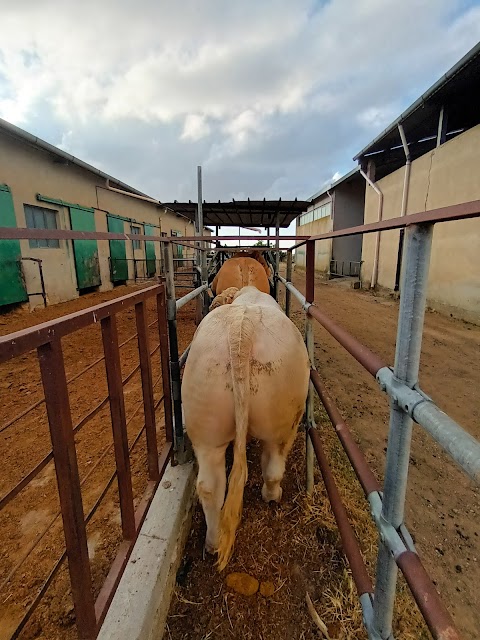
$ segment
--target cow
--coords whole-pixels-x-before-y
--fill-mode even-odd
[[[211,285],[211,289],[214,295],[221,294],[226,288],[233,287],[240,289],[246,286],[253,286],[265,293],[270,293],[270,285],[265,267],[259,261],[252,257],[241,256],[230,258],[224,263],[215,277]]]
[[[299,423],[304,412],[309,382],[309,360],[301,334],[272,297],[253,287],[245,287],[236,293],[232,303],[216,308],[202,320],[194,336],[183,376],[182,393],[186,431],[192,443],[198,464],[197,491],[207,523],[205,550],[217,554],[217,569],[223,570],[231,557],[236,531],[241,519],[244,486],[247,480],[246,441],[250,436],[263,442],[261,461],[263,479],[262,496],[266,502],[279,502],[282,496],[281,482],[285,471],[285,462],[296,436]],[[232,441],[234,457],[225,498],[226,484],[225,452]]]

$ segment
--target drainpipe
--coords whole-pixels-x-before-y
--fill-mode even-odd
[[[407,208],[411,166],[411,157],[403,126],[402,124],[398,124],[398,128],[402,143],[406,159],[403,189],[401,211],[401,216],[405,216]],[[395,280],[394,291],[399,291],[402,262],[404,239],[404,229],[400,229],[400,233]]]
[[[376,232],[375,237],[375,249],[373,266],[372,270],[371,283],[370,287],[373,289],[376,285],[378,276],[379,251],[380,249],[380,232]],[[372,181],[362,169],[360,169],[360,173],[366,181],[374,190],[378,194],[379,198],[378,209],[378,222],[382,221],[383,213],[383,194],[382,192],[376,183]]]

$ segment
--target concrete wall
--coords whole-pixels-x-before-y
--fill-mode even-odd
[[[147,223],[158,227],[156,235],[164,231],[170,236],[172,230],[179,231],[183,235],[194,235],[193,225],[185,218],[167,212],[160,206],[139,199],[109,191],[102,178],[73,164],[61,163],[56,156],[0,131],[0,182],[8,185],[11,191],[18,227],[26,227],[24,203],[56,211],[58,227],[62,229],[70,229],[69,207],[37,201],[37,194],[94,209],[94,215],[96,231],[107,231],[107,213],[133,219],[135,224]],[[61,240],[58,248],[30,248],[28,239],[20,242],[22,256],[40,258],[43,262],[44,277],[48,304],[69,300],[78,296],[72,241]],[[101,281],[100,290],[107,290],[113,287],[110,278],[109,257],[110,253],[109,242],[103,239],[98,245]],[[41,291],[38,267],[34,262],[21,261],[28,293]],[[133,251],[132,242],[126,241],[126,258],[145,259],[145,242],[141,242],[140,249]],[[30,305],[33,309],[43,303],[41,296],[30,297]],[[161,254],[160,243],[155,243],[156,258],[160,259]],[[124,232],[130,233],[130,222],[124,221]],[[133,263],[129,263],[129,278],[133,280]]]
[[[319,241],[315,243],[315,270],[328,274],[330,267],[330,263],[332,252],[332,241],[329,239]],[[298,220],[297,218],[296,235],[315,235],[329,232],[333,230],[333,221],[331,215],[304,225],[298,226]],[[306,246],[304,245],[295,251],[295,264],[300,267],[305,268],[306,264]],[[330,201],[328,196],[315,202],[308,210],[309,211]]]
[[[340,184],[335,190],[334,210],[333,221],[333,230],[342,229],[363,224],[365,197],[365,184],[364,180],[361,176],[359,179]],[[339,261],[353,261],[357,262],[361,261],[362,251],[362,240],[361,236],[351,236],[353,237],[334,238],[332,244],[332,259]]]
[[[434,308],[474,322],[480,322],[480,219],[437,224],[434,229],[428,292],[428,304]],[[480,125],[458,136],[416,160],[412,164],[407,214],[480,199]],[[381,233],[378,284],[390,290],[394,288],[398,247],[399,231],[390,231]],[[400,216],[404,173],[404,167],[377,182],[384,195],[383,219]],[[362,257],[364,264],[362,270],[364,286],[370,286],[375,242],[374,234],[364,235]],[[367,187],[365,203],[365,223],[377,221],[378,196],[371,187]]]

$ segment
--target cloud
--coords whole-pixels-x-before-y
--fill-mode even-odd
[[[162,200],[195,198],[196,165],[204,165],[204,191],[206,199],[231,198],[235,193],[255,197],[308,197],[335,174],[342,174],[353,166],[351,157],[480,39],[480,7],[462,0],[363,0],[353,3],[348,0],[272,0],[235,2],[184,0],[174,3],[167,0],[113,0],[73,2],[69,0],[24,0],[2,6],[2,38],[0,42],[0,115]]]

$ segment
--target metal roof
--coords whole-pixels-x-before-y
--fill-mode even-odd
[[[285,228],[289,226],[293,220],[308,208],[309,202],[296,199],[292,201],[278,200],[252,200],[248,199],[245,201],[219,202],[211,203],[203,202],[203,212],[204,224],[213,226],[268,227],[275,227],[277,213],[279,216],[279,226]],[[198,203],[190,201],[185,203],[174,202],[170,203],[164,203],[165,207],[194,221]]]
[[[321,190],[316,193],[309,198],[310,203],[311,202],[322,196],[326,195],[328,191],[330,191],[334,189],[338,186],[343,183],[347,183],[351,181],[356,178],[360,171],[360,166],[355,167],[349,172],[334,182],[330,183]]]
[[[480,110],[478,106],[480,99],[480,42],[459,61],[380,134],[353,158],[361,163],[371,158],[375,161],[377,179],[389,174],[405,164],[405,157],[397,125],[402,124],[404,128],[412,161],[436,147],[440,111],[443,106],[448,119],[446,136],[447,140],[480,123]]]
[[[140,196],[156,200],[156,199],[132,187],[112,176],[67,153],[45,141],[10,123],[0,118],[0,130],[13,137],[18,138],[37,148],[41,149],[50,153],[50,154],[70,163],[74,164],[100,177],[105,180],[109,180],[114,185],[124,190]]]

